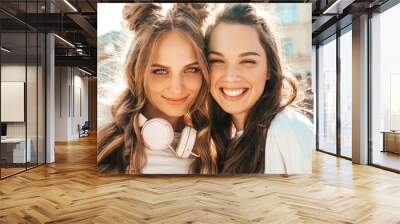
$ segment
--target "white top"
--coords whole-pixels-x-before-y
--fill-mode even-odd
[[[299,113],[288,109],[286,109],[275,116],[268,131],[265,152],[265,174],[311,174],[312,170],[312,152],[315,148],[315,138],[313,125],[311,123],[306,117]],[[237,138],[244,132],[239,130],[236,134]]]
[[[167,148],[163,150],[151,150],[146,147],[145,151],[147,158],[147,162],[143,168],[142,171],[143,174],[189,174],[189,167],[193,160],[192,158],[178,158],[171,150]],[[181,134],[174,132],[174,140],[172,146],[174,149],[179,139]]]

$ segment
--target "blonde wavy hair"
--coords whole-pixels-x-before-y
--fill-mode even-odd
[[[209,148],[210,134],[210,122],[207,107],[209,96],[209,82],[207,61],[203,53],[205,49],[204,36],[201,28],[208,14],[206,4],[175,3],[164,15],[160,4],[148,3],[134,3],[124,5],[123,18],[128,22],[130,30],[136,33],[127,55],[124,68],[124,75],[128,87],[112,107],[113,121],[101,130],[98,137],[98,148],[97,163],[99,172],[124,173],[140,174],[146,162],[145,149],[137,119],[137,114],[142,111],[147,103],[146,92],[144,88],[145,75],[149,73],[152,58],[157,42],[163,34],[173,30],[179,30],[190,40],[195,50],[203,80],[199,93],[190,110],[190,114],[194,128],[198,131],[194,151],[201,157],[194,159],[187,172],[192,173],[209,174],[216,173],[216,153]]]

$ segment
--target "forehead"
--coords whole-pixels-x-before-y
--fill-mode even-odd
[[[220,23],[215,27],[210,36],[209,44],[208,48],[210,50],[219,52],[223,54],[233,54],[237,55],[241,53],[251,51],[259,53],[261,55],[264,51],[260,42],[256,29],[248,25]]]
[[[191,63],[196,60],[196,54],[195,49],[193,45],[194,42],[189,39],[182,31],[176,29],[171,31],[170,31],[161,35],[155,46],[153,56],[153,63],[159,63],[164,65],[173,64],[180,64]]]

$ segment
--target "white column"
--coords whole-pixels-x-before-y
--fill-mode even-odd
[[[55,47],[54,34],[50,33],[46,35],[46,163],[51,163],[55,162],[55,147],[54,143],[55,129]],[[54,5],[50,1],[46,1],[47,12],[54,12]]]
[[[46,50],[47,48],[46,57],[47,64],[46,71],[46,101],[46,116],[47,114],[46,121],[46,146],[47,144],[46,153],[46,163],[51,163],[55,161],[55,148],[54,144],[55,126],[55,55],[54,50],[55,46],[54,41],[54,34],[47,34],[46,39]]]
[[[353,95],[352,106],[352,159],[354,163],[361,164],[368,164],[368,60],[368,16],[366,15],[361,15],[361,16],[353,20],[352,29],[352,65],[353,63],[352,70],[353,75],[352,84],[352,93]]]

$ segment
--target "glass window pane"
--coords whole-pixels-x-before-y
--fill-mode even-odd
[[[27,160],[27,157],[29,162],[30,155],[29,144],[26,144],[26,132],[25,107],[26,75],[26,32],[20,32],[18,33],[1,33],[1,47],[8,50],[1,50],[1,107],[1,123],[6,126],[6,135],[1,139],[2,174],[2,178],[25,170],[25,164]],[[28,146],[28,151],[26,150],[26,146]]]
[[[372,79],[371,83],[372,93],[372,110],[371,114],[372,118],[372,163],[393,169],[400,170],[400,107],[399,103],[400,87],[400,64],[398,60],[398,52],[400,52],[400,46],[398,42],[400,34],[394,27],[398,27],[398,21],[400,21],[400,4],[399,4],[380,14],[375,15],[372,19],[372,72]]]
[[[319,149],[325,151],[332,153],[336,153],[336,42],[335,38],[329,42],[319,46],[318,51],[318,90],[318,111],[319,145]]]
[[[8,22],[1,24],[0,34],[1,54],[0,67],[1,65],[1,80],[2,94],[0,110],[2,115],[2,139],[0,147],[0,177],[4,178],[8,176],[35,166],[45,162],[45,68],[45,35],[8,15],[0,11],[0,17]],[[43,13],[45,9],[45,0],[36,1],[0,1],[0,6],[20,18],[37,19],[36,13]],[[20,107],[18,110],[9,107]],[[3,101],[3,96],[7,99]],[[34,23],[38,21],[30,21]],[[12,114],[13,118],[9,118]]]
[[[352,156],[352,34],[351,30],[342,35],[340,38],[340,70],[341,68],[340,77],[340,109],[341,131],[341,155],[351,158]]]

